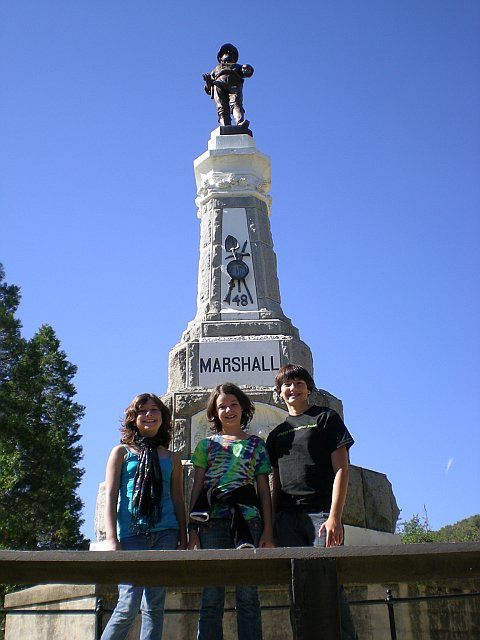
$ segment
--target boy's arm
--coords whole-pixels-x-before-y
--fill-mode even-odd
[[[279,469],[275,467],[272,467],[272,508],[273,518],[275,515],[277,510],[278,498],[279,493],[282,485],[280,480]]]
[[[124,456],[124,447],[120,445],[113,448],[107,461],[105,481],[105,522],[106,536],[105,545],[108,550],[120,550],[121,548],[117,535],[117,506],[121,472]]]
[[[199,467],[194,467],[194,481],[190,499],[189,513],[191,512],[203,488],[206,469]],[[193,529],[189,531],[188,544],[187,548],[190,549],[200,548],[200,542],[197,530]],[[195,525],[198,525],[198,523],[191,522]]]
[[[183,485],[183,474],[181,460],[178,454],[173,453],[172,458],[171,492],[171,496],[175,514],[179,527],[179,549],[186,549],[187,544],[186,527],[186,518]]]
[[[272,509],[269,483],[267,474],[261,474],[256,477],[256,484],[263,520],[263,531],[259,541],[259,548],[273,548],[275,545],[273,539]]]
[[[326,530],[326,547],[341,545],[343,538],[343,529],[341,520],[346,497],[347,493],[349,474],[348,456],[346,446],[342,446],[334,451],[331,455],[332,464],[335,476],[332,491],[332,500],[330,512],[328,519],[321,525],[319,532],[319,536]]]

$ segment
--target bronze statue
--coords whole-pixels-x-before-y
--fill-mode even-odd
[[[218,64],[210,73],[202,74],[205,82],[205,90],[215,102],[218,114],[218,121],[222,127],[232,125],[231,114],[235,117],[236,125],[248,129],[249,121],[245,119],[245,112],[243,106],[243,83],[245,77],[251,77],[254,71],[253,67],[247,64],[241,65],[237,63],[239,55],[237,48],[228,42],[219,49],[217,56]]]

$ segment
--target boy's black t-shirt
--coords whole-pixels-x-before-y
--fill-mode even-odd
[[[272,466],[278,468],[282,489],[279,494],[277,510],[303,509],[313,512],[330,510],[334,475],[331,459],[331,453],[342,446],[350,448],[354,441],[338,413],[331,409],[314,405],[298,416],[289,416],[268,435],[266,445]]]

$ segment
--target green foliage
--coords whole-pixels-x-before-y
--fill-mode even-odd
[[[480,542],[480,515],[473,515],[454,524],[442,527],[437,533],[439,542]]]
[[[403,543],[410,544],[410,543],[453,542],[469,542],[473,541],[480,542],[480,515],[475,515],[460,521],[452,525],[448,525],[437,531],[431,530],[429,524],[427,515],[425,511],[425,516],[414,515],[410,520],[401,522],[397,531],[400,535]]]
[[[80,532],[82,504],[77,494],[83,471],[78,465],[82,457],[78,431],[84,408],[73,400],[76,393],[72,380],[77,368],[68,361],[51,326],[45,325],[28,341],[20,336],[21,323],[14,317],[20,300],[18,287],[4,283],[4,270],[0,266],[0,414],[0,547],[25,550],[85,548],[86,542]]]
[[[403,543],[409,544],[414,543],[429,543],[437,541],[435,532],[431,531],[429,525],[428,518],[425,512],[425,517],[422,517],[417,514],[413,516],[410,520],[401,522],[398,528],[398,532],[400,535]]]

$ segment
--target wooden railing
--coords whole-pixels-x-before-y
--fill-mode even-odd
[[[390,582],[424,582],[453,579],[476,579],[480,577],[480,543],[457,543],[453,544],[427,544],[372,547],[347,547],[323,549],[307,548],[287,548],[246,550],[150,551],[107,552],[97,551],[79,552],[57,551],[32,552],[0,551],[0,583],[13,584],[116,584],[124,582],[140,585],[158,585],[182,587],[254,584],[263,585],[292,584],[292,604],[295,624],[294,635],[295,640],[340,640],[338,596],[338,585],[383,583]]]

